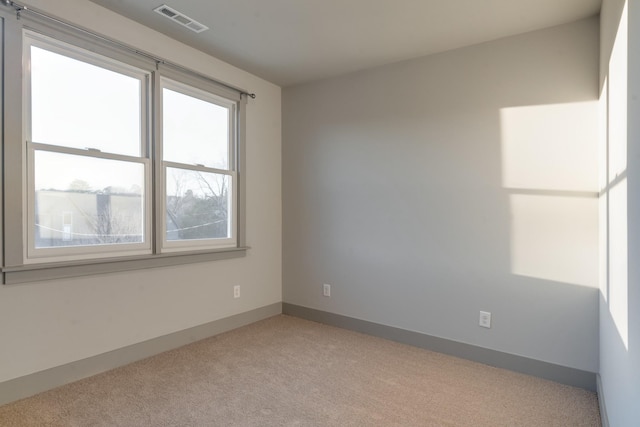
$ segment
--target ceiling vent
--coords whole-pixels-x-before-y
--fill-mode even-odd
[[[170,7],[166,5],[162,5],[154,9],[154,11],[165,17],[170,19],[187,28],[197,33],[210,29],[208,27],[194,20]]]

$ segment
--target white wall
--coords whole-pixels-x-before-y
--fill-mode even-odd
[[[636,0],[604,0],[601,13],[601,83],[600,106],[601,113],[600,154],[600,225],[601,231],[600,248],[601,258],[600,291],[600,369],[601,383],[608,419],[611,426],[637,426],[640,422],[640,315],[640,268],[637,260],[640,256],[640,199],[640,124],[638,120],[640,113],[640,3]]]
[[[314,83],[288,88],[283,91],[283,296],[285,302],[432,335],[592,372],[598,370],[598,225],[597,172],[598,20],[591,19]],[[493,312],[493,329],[478,328],[479,310]],[[333,284],[331,298],[322,297],[322,283]]]
[[[0,286],[0,382],[8,380],[240,313],[281,301],[281,91],[279,87],[188,47],[85,0],[28,0],[27,5],[213,77],[229,84],[244,88],[257,94],[257,99],[249,101],[247,108],[247,200],[247,243],[251,248],[245,258],[173,267],[19,285]],[[233,300],[232,285],[242,285],[242,298]]]

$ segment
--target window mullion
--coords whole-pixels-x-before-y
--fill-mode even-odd
[[[160,76],[157,70],[151,73],[150,117],[151,135],[150,146],[152,162],[152,210],[151,214],[152,228],[152,254],[159,254],[161,251],[162,241],[161,237],[165,226],[166,216],[164,209],[165,174],[162,164],[163,153],[162,148],[162,95],[160,81]]]

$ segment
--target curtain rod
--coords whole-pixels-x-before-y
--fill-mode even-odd
[[[255,99],[257,94],[246,91],[219,81],[198,72],[166,60],[151,54],[132,47],[128,45],[77,26],[59,19],[47,14],[27,7],[11,0],[0,0],[3,5],[14,9],[16,13],[16,18],[20,19],[21,13],[26,12],[30,13],[83,33],[133,53],[150,59],[159,64],[167,65],[182,71],[214,83],[237,92],[242,95]]]

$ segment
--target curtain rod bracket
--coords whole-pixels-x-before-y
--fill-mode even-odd
[[[11,0],[1,0],[2,4],[5,6],[14,8],[14,9],[16,13],[16,19],[20,21],[22,9],[23,10],[28,9],[24,6],[19,5],[15,3]]]

